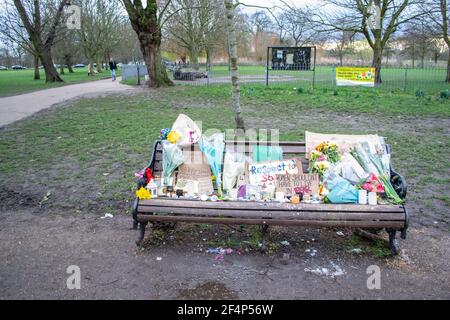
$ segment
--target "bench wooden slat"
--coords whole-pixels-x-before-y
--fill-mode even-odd
[[[299,212],[289,211],[266,211],[250,210],[228,209],[189,208],[171,207],[146,206],[142,207],[138,207],[138,212],[143,213],[167,214],[176,215],[197,216],[245,218],[251,219],[260,218],[275,219],[298,220],[366,220],[364,221],[375,220],[400,221],[404,220],[404,215],[396,213],[380,213],[342,212],[319,212],[303,211]]]
[[[255,145],[226,145],[226,150],[245,153],[246,154],[252,154]],[[283,154],[298,154],[302,156],[304,156],[307,149],[303,146],[279,146],[283,149]]]
[[[270,211],[276,210],[287,211],[301,211],[324,212],[363,212],[404,213],[404,210],[402,206],[394,205],[374,205],[376,206],[353,204],[310,204],[302,203],[295,205],[289,203],[263,202],[228,201],[222,202],[218,202],[191,200],[164,198],[157,198],[149,200],[139,200],[139,207],[149,206],[195,208],[205,208],[222,210],[227,209],[253,210]]]
[[[268,219],[264,219],[224,218],[180,216],[145,215],[139,213],[137,216],[138,221],[148,221],[171,222],[203,223],[214,224],[236,224],[259,225],[297,226],[339,227],[371,227],[382,228],[384,227],[399,228],[403,227],[404,223],[403,221],[347,221],[337,220],[333,221],[301,220],[288,220]]]

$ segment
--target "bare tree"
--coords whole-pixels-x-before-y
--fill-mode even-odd
[[[418,8],[418,4],[423,0],[322,0],[322,4],[325,8],[321,10],[317,8],[317,12],[313,17],[312,21],[319,27],[322,32],[328,32],[336,30],[355,32],[364,35],[373,53],[372,66],[376,68],[376,83],[382,83],[381,72],[383,51],[391,36],[404,24],[424,14]]]
[[[51,49],[56,37],[58,29],[61,23],[65,6],[69,4],[70,1],[66,0],[61,0],[56,7],[55,14],[50,18],[43,20],[41,12],[44,10],[42,0],[25,1],[23,0],[13,0],[14,4],[22,22],[24,27],[27,32],[36,53],[43,65],[45,70],[46,82],[63,82],[62,78],[59,75],[54,66],[51,53]]]
[[[335,47],[330,51],[331,55],[336,57],[340,60],[339,61],[340,66],[344,66],[343,65],[344,56],[347,55],[351,54],[355,51],[354,50],[352,46],[355,36],[355,33],[350,31],[340,31],[335,33],[332,37],[335,43]]]
[[[170,17],[164,15],[172,0],[166,0],[164,3],[156,0],[147,0],[147,5],[145,8],[141,0],[121,0],[128,14],[132,26],[138,37],[143,56],[148,72],[149,78],[148,85],[151,87],[156,87],[172,85],[172,81],[168,77],[166,70],[161,61],[161,40],[162,36],[161,29],[165,22]]]
[[[420,64],[421,68],[424,68],[425,62],[426,57],[431,51],[435,37],[434,31],[430,26],[430,22],[425,15],[420,17],[415,20],[408,22],[405,26],[402,37],[397,38],[404,43],[403,54],[410,58],[412,61],[412,67],[415,67],[415,62],[418,57],[420,60]]]
[[[238,65],[237,42],[235,24],[235,10],[238,3],[236,3],[232,0],[224,0],[224,3],[226,10],[227,27],[230,58],[231,75],[232,87],[232,96],[233,106],[235,117],[236,129],[240,129],[244,130],[245,126],[244,121],[241,115],[240,96],[240,89],[239,80]]]
[[[283,10],[283,11],[277,18],[278,24],[282,26],[286,33],[286,37],[288,37],[292,42],[293,46],[302,46],[313,43],[316,39],[318,37],[318,33],[311,22],[310,18],[312,14],[309,8],[307,7],[300,8],[288,3],[288,2],[281,0],[287,10]]]
[[[2,14],[0,17],[0,24],[3,28],[0,28],[0,36],[5,43],[18,46],[33,56],[34,68],[34,80],[40,80],[39,63],[39,56],[36,49],[34,47],[30,37],[21,20],[21,18],[13,2],[9,1],[4,1],[0,7]],[[46,21],[52,18],[48,16],[48,11],[44,9],[42,20]]]
[[[81,23],[81,29],[77,32],[83,52],[89,63],[90,67],[89,74],[93,73],[93,66],[95,62],[97,67],[97,72],[101,72],[102,61],[105,57],[105,52],[110,53],[115,45],[121,40],[120,27],[122,17],[119,8],[113,0],[112,2],[101,0],[84,0],[77,2],[82,7]]]
[[[225,13],[225,9],[221,0],[215,0],[213,1],[209,1],[210,3],[209,7],[202,6],[201,9],[203,11],[203,15],[206,15],[208,18],[204,26],[203,35],[203,46],[206,53],[207,63],[208,66],[211,66],[214,53],[218,46],[222,45],[226,36],[226,20],[224,19]]]
[[[447,0],[424,0],[425,4],[424,3],[423,9],[431,18],[439,33],[441,38],[443,39],[447,46],[447,50],[449,50],[449,55],[447,65],[447,69],[446,82],[450,82],[450,37],[449,33],[450,21],[450,2]]]
[[[168,13],[172,15],[170,21],[166,24],[166,28],[172,39],[181,47],[186,49],[188,53],[191,65],[195,70],[199,70],[199,56],[203,46],[204,34],[210,19],[210,8],[214,1],[202,0],[173,0],[169,9]]]
[[[64,37],[63,37],[55,43],[53,53],[54,51],[55,59],[60,65],[60,74],[64,74],[64,68],[66,64],[68,69],[69,73],[74,73],[72,66],[74,57],[80,50],[80,42],[76,31],[66,33]]]
[[[251,15],[249,22],[252,31],[254,42],[255,53],[255,57],[257,61],[262,61],[266,53],[266,48],[268,44],[268,37],[273,28],[273,22],[269,15],[264,10],[260,10]]]

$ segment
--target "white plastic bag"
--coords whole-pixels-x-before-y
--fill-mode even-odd
[[[172,131],[176,131],[180,136],[180,138],[176,144],[182,147],[191,145],[198,142],[202,134],[200,129],[197,125],[192,119],[187,116],[183,114],[179,114],[178,118],[177,118],[172,127]]]
[[[246,166],[245,165],[250,159],[242,154],[238,153],[231,153],[227,151],[224,158],[223,177],[223,189],[228,191],[232,189],[236,183],[238,176],[243,175],[245,171]]]

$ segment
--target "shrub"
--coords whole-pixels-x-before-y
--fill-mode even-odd
[[[424,91],[420,90],[416,90],[415,92],[415,96],[419,98],[421,98],[425,97],[425,95]]]
[[[440,92],[440,98],[442,99],[446,99],[444,100],[450,99],[450,92],[447,88],[447,90],[443,91]]]

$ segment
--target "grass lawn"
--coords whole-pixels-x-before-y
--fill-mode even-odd
[[[51,193],[43,206],[47,210],[73,214],[90,211],[100,214],[107,212],[117,213],[129,211],[129,202],[133,197],[134,173],[146,165],[153,142],[158,136],[161,128],[170,127],[179,113],[185,113],[195,120],[203,120],[203,129],[213,128],[224,129],[233,127],[234,123],[230,97],[230,86],[217,85],[208,87],[174,87],[132,95],[87,99],[69,105],[42,112],[32,117],[3,128],[0,132],[0,193],[3,193],[2,205],[6,206],[10,197],[18,194],[40,204],[47,191]],[[416,223],[433,225],[433,221],[442,221],[448,232],[448,207],[450,203],[447,188],[450,182],[448,153],[450,146],[450,100],[441,100],[437,94],[418,97],[408,94],[397,94],[361,88],[330,90],[324,89],[300,92],[292,89],[290,85],[267,88],[262,85],[242,86],[242,102],[243,114],[248,128],[260,128],[279,129],[283,140],[303,140],[305,130],[328,133],[369,134],[377,133],[385,137],[393,150],[393,166],[407,178],[409,190],[408,205],[412,208]]]
[[[14,95],[39,90],[70,84],[99,80],[100,79],[110,77],[109,71],[104,69],[102,73],[92,76],[87,76],[87,68],[74,68],[74,73],[68,73],[68,69],[65,69],[65,74],[61,76],[65,82],[63,83],[45,83],[45,74],[43,68],[40,71],[41,80],[34,80],[34,69],[20,70],[14,70],[0,71],[0,97]],[[120,69],[118,73],[120,76]]]

